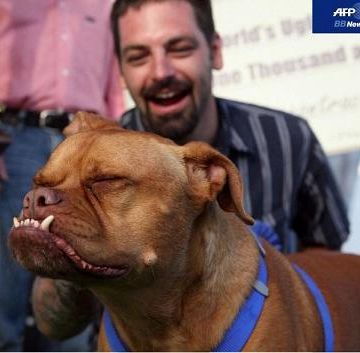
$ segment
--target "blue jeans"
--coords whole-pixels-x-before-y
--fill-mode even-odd
[[[22,207],[22,200],[24,196],[30,189],[33,175],[46,161],[55,144],[61,141],[61,135],[45,129],[21,126],[14,127],[3,124],[0,128],[12,137],[12,142],[5,152],[4,157],[5,163],[9,177],[8,181],[2,182],[0,196],[0,321],[0,350],[13,351],[22,351],[22,342],[29,305],[30,294],[33,276],[14,262],[7,246],[7,240],[13,217],[18,215]]]
[[[29,311],[29,304],[33,275],[21,267],[13,260],[7,245],[7,240],[13,217],[18,215],[22,207],[22,200],[26,193],[30,190],[33,176],[38,169],[45,164],[51,152],[58,143],[62,141],[63,137],[59,131],[51,129],[22,126],[14,127],[0,123],[0,129],[12,136],[12,142],[5,152],[4,157],[9,177],[7,181],[2,182],[0,194],[0,317],[0,351],[22,351],[25,328],[25,321]],[[73,345],[70,350],[78,350]],[[89,350],[88,346],[80,349]],[[51,350],[48,345],[45,350]]]

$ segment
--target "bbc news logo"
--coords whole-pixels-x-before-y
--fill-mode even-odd
[[[344,28],[359,27],[360,29],[360,22],[351,21],[341,20],[338,20],[334,21],[334,27],[337,28]]]

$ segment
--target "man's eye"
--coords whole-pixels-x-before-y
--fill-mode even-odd
[[[176,46],[170,49],[169,52],[177,56],[179,56],[184,57],[189,55],[192,54],[195,48],[192,46],[186,45],[188,46]]]
[[[125,59],[126,62],[133,65],[139,65],[145,62],[146,60],[146,55],[144,54],[136,54],[132,55],[128,55]]]

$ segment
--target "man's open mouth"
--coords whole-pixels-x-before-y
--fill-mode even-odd
[[[146,100],[157,105],[165,107],[175,105],[183,100],[186,96],[191,95],[192,91],[192,86],[190,82],[183,80],[178,80],[174,78],[170,78],[162,81],[156,82],[149,87],[144,90],[143,95]]]
[[[14,218],[13,223],[13,227],[11,236],[15,238],[17,237],[21,238],[29,243],[30,248],[32,244],[36,247],[42,246],[41,252],[43,253],[45,257],[51,256],[52,250],[55,246],[74,265],[76,269],[84,273],[90,274],[99,277],[111,277],[111,278],[123,276],[129,272],[129,266],[125,265],[113,267],[113,266],[93,264],[83,259],[69,242],[68,242],[62,237],[50,231],[50,225],[54,220],[54,216],[50,215],[41,221],[32,219],[17,220],[19,219]],[[49,254],[44,254],[45,251],[49,248]]]
[[[169,92],[171,91],[166,92],[162,92],[156,95],[149,97],[148,100],[158,105],[167,106],[173,105],[179,102],[189,94],[190,93],[186,90],[182,90],[184,91],[176,92]]]

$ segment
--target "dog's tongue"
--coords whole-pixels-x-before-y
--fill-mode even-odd
[[[116,277],[124,275],[127,272],[128,268],[127,266],[123,266],[119,268],[117,268],[106,266],[100,266],[91,264],[84,260],[78,255],[73,247],[63,239],[58,237],[54,237],[54,241],[58,248],[63,251],[68,258],[81,270],[96,275],[111,277]]]

